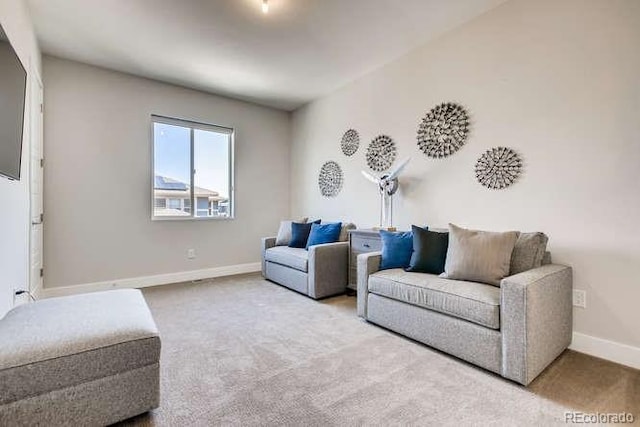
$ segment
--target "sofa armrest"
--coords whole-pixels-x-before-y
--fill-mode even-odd
[[[361,254],[357,257],[357,315],[366,319],[367,317],[368,283],[369,276],[379,270],[381,259],[381,252],[371,252],[367,253]]]
[[[263,277],[266,277],[266,267],[265,256],[266,250],[275,246],[276,238],[277,237],[263,237],[261,240],[261,257],[262,273]]]
[[[317,299],[345,292],[348,281],[348,268],[349,246],[349,242],[335,242],[310,246],[308,249],[309,254],[308,263],[308,295]]]
[[[502,371],[503,376],[525,385],[529,384],[539,373],[570,345],[572,336],[572,268],[567,266],[550,264],[505,278],[501,282]]]

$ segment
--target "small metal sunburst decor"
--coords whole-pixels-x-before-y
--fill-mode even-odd
[[[513,149],[505,147],[496,147],[488,150],[479,158],[476,164],[475,169],[476,178],[480,184],[490,189],[503,189],[508,187],[516,181],[520,175],[522,170],[522,161],[519,155]]]
[[[334,161],[328,161],[321,167],[319,175],[318,182],[321,194],[326,197],[334,197],[338,195],[342,188],[343,182],[343,173],[339,164]]]
[[[465,109],[460,105],[453,103],[443,103],[430,110],[420,123],[417,133],[417,141],[419,147],[428,157],[437,158],[444,158],[456,152],[465,144],[469,131],[469,118]]]
[[[351,156],[358,150],[360,141],[360,137],[358,132],[353,129],[348,129],[344,134],[341,141],[341,146],[343,153],[347,156]]]
[[[395,143],[392,138],[386,135],[379,135],[372,140],[367,149],[366,156],[367,165],[374,171],[381,172],[389,168],[393,163],[397,155]]]

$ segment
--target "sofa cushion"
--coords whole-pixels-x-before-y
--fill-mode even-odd
[[[541,266],[545,254],[548,241],[548,237],[543,233],[539,232],[532,232],[528,233],[520,233],[514,247],[511,258],[510,265],[510,271],[509,275],[517,274]]]
[[[266,250],[265,255],[265,260],[296,269],[303,272],[308,272],[308,260],[309,252],[303,248],[294,248],[286,246],[276,246]]]
[[[493,232],[464,229],[449,223],[449,243],[446,258],[444,276],[450,279],[480,282],[500,286],[500,281],[509,274],[512,253],[519,233],[515,231],[505,232]]]
[[[384,230],[380,230],[379,232],[382,243],[382,250],[380,266],[380,270],[396,268],[406,268],[409,264],[412,255],[413,247],[413,236],[412,232],[392,232]]]
[[[369,292],[407,303],[443,313],[494,329],[500,329],[500,288],[480,283],[445,279],[433,274],[409,272],[399,269],[378,271],[369,277],[368,286]]]
[[[412,231],[413,235],[412,244],[412,253],[407,271],[428,273],[433,274],[440,274],[444,272],[444,269],[448,246],[448,232],[435,232],[412,225]]]
[[[310,246],[329,243],[334,243],[338,241],[341,231],[342,225],[341,221],[336,223],[314,224],[313,223],[310,231],[306,245],[306,249],[308,250]]]
[[[292,222],[292,229],[291,238],[288,246],[294,248],[305,248],[307,243],[308,238],[313,224],[320,224],[321,220],[319,219],[311,223],[300,223]]]
[[[114,290],[109,291],[43,300],[13,308],[0,322],[0,405],[129,371],[158,363],[160,355],[160,341],[156,327],[140,290]]]
[[[290,242],[292,233],[292,224],[294,220],[282,220],[276,237],[275,246],[288,246]],[[306,223],[308,219],[307,217],[303,217],[300,220],[294,221],[299,223]]]

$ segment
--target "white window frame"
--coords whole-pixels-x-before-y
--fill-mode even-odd
[[[151,144],[151,217],[152,221],[196,221],[219,220],[231,220],[235,219],[235,132],[234,128],[204,123],[152,114],[150,124]],[[190,132],[190,167],[191,171],[190,180],[190,197],[192,208],[189,216],[155,216],[155,131],[154,124],[157,123],[165,124],[189,128]],[[197,209],[193,209],[194,203],[194,182],[195,178],[194,157],[194,138],[195,130],[201,130],[227,134],[229,138],[229,215],[222,217],[196,217]]]

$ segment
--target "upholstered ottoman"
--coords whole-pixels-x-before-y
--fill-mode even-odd
[[[115,290],[109,291],[43,300],[16,307],[0,320],[0,425],[107,425],[156,408],[159,404],[159,373],[160,339],[152,317],[140,290]]]

